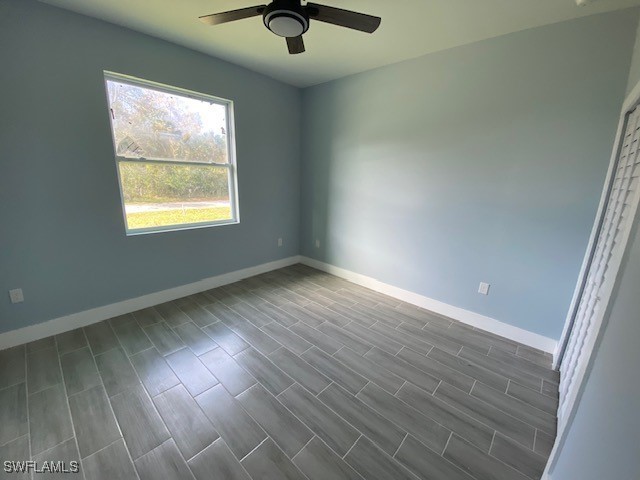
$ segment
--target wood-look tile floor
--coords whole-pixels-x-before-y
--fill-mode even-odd
[[[556,435],[558,373],[551,370],[549,355],[464,325],[302,265],[297,265],[0,352],[0,456],[1,460],[80,461],[82,478],[90,479],[351,479],[510,480],[539,479]],[[6,478],[25,478],[29,475],[5,474]]]

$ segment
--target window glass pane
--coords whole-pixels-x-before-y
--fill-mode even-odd
[[[107,86],[110,112],[112,121],[115,151],[118,156],[130,158],[142,158],[161,160],[174,160],[203,163],[228,163],[228,157],[226,106],[208,101],[164,92],[108,79]]]
[[[207,223],[216,221],[233,220],[229,192],[229,169],[224,167],[207,166],[167,165],[156,163],[142,163],[121,161],[119,165],[120,176],[125,208],[127,226],[128,230],[155,228],[185,224]]]

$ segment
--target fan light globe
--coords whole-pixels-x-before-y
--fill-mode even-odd
[[[277,16],[269,21],[268,27],[272,32],[281,37],[296,37],[300,35],[304,32],[304,27],[297,18],[286,16]]]
[[[282,8],[270,9],[267,6],[267,10],[264,15],[264,23],[267,28],[275,34],[281,37],[296,37],[306,32],[309,26],[308,17],[305,17],[304,12],[298,12],[292,9]]]

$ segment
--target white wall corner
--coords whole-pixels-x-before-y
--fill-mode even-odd
[[[301,263],[340,277],[352,282],[373,290],[453,319],[523,344],[555,355],[558,341],[500,321],[495,319],[406,290],[382,282],[373,278],[307,257],[301,256]]]
[[[57,318],[0,334],[0,350],[8,348],[93,324],[104,320],[193,294],[235,282],[250,277],[295,264],[301,261],[301,256],[292,256],[286,258],[207,278],[188,284],[99,307]]]

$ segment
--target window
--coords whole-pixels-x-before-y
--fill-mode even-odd
[[[127,234],[144,233],[234,223],[238,222],[233,135],[232,102],[206,95],[106,72],[105,78],[115,155]]]

